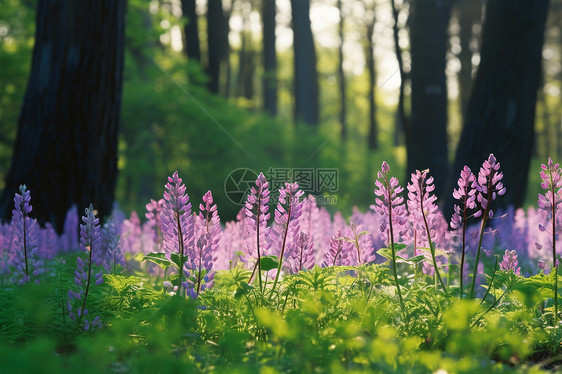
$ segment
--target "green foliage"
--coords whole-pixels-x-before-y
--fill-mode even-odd
[[[106,275],[104,284],[92,289],[90,309],[101,316],[105,327],[100,331],[76,331],[60,309],[73,276],[74,264],[59,261],[53,269],[60,276],[48,278],[42,283],[0,289],[0,361],[9,373],[40,372],[169,372],[175,370],[194,372],[338,372],[435,372],[442,369],[451,372],[534,372],[557,367],[555,359],[561,352],[562,333],[560,327],[553,327],[552,306],[533,302],[542,299],[543,289],[548,296],[552,282],[544,273],[525,279],[510,272],[498,271],[486,301],[448,299],[435,287],[419,280],[408,283],[403,287],[409,318],[403,318],[388,267],[380,265],[365,265],[358,267],[319,267],[285,277],[273,298],[262,294],[248,282],[251,271],[237,267],[217,273],[215,286],[194,300],[163,295],[159,287],[141,276],[123,275]],[[147,254],[151,261],[160,257]]]

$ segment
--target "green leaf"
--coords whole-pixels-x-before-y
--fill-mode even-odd
[[[261,257],[260,262],[260,267],[262,271],[267,271],[278,268],[279,264],[279,262],[278,257],[274,255],[269,255],[271,256],[267,256]]]
[[[239,298],[246,295],[251,292],[254,288],[253,286],[245,282],[241,283],[240,282],[239,286],[235,292],[234,296],[235,298]]]
[[[165,253],[159,253],[153,252],[144,256],[143,261],[149,261],[159,266],[164,270],[168,267],[175,264],[166,257]]]
[[[397,262],[402,263],[408,263],[417,264],[423,261],[424,261],[425,257],[426,256],[420,255],[409,258],[404,258],[400,256],[396,256],[397,258]]]
[[[180,269],[183,267],[183,263],[181,263],[179,254],[173,253],[172,252],[171,257],[174,266],[178,269]],[[184,256],[183,261],[185,263],[187,259],[187,256]]]
[[[385,248],[381,248],[376,252],[380,255],[390,260],[392,260],[392,249],[390,245],[389,246]],[[394,243],[395,253],[407,247],[407,245],[402,243]]]

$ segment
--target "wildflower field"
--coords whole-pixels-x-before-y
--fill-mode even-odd
[[[449,223],[436,205],[433,180],[428,170],[415,172],[403,186],[384,161],[375,181],[371,209],[346,218],[339,214],[332,215],[311,196],[305,196],[295,181],[273,192],[263,174],[258,175],[235,222],[222,222],[210,191],[196,202],[177,172],[168,179],[162,199],[149,201],[144,224],[134,211],[128,219],[117,209],[104,224],[96,216],[95,205],[85,210],[79,223],[76,209],[69,211],[62,236],[48,225],[42,229],[33,218],[32,193],[23,185],[14,198],[13,220],[0,228],[0,370],[5,373],[168,373],[172,372],[247,373],[447,373],[560,372],[562,368],[562,330],[559,294],[557,244],[562,226],[562,170],[550,158],[540,171],[544,193],[539,195],[536,209],[496,211],[493,203],[505,193],[500,164],[491,154],[477,173],[465,167],[452,194],[458,203]]]

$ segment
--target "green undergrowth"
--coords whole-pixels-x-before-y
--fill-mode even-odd
[[[249,271],[237,269],[217,273],[215,286],[194,300],[166,294],[162,287],[162,278],[148,277],[144,271],[134,275],[106,275],[104,284],[92,288],[87,309],[101,317],[105,327],[95,331],[81,331],[68,319],[65,307],[67,291],[73,281],[74,262],[69,259],[68,264],[53,265],[54,276],[41,283],[0,288],[0,362],[4,373],[54,372],[59,373],[159,373],[183,372],[222,373],[390,373],[466,373],[557,372],[562,360],[562,329],[554,327],[552,305],[544,301],[551,283],[545,274],[523,279],[510,272],[498,272],[486,300],[459,300],[453,293],[449,300],[422,275],[404,282],[405,316],[401,311],[388,269],[377,265],[354,267],[318,268],[285,278],[274,294],[266,287],[264,293],[248,284]]]

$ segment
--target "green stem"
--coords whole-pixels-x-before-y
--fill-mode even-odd
[[[465,261],[466,239],[466,196],[465,198],[465,201],[463,213],[462,242],[462,252],[460,268],[460,294],[459,298],[461,299],[463,298],[464,284],[464,265]]]
[[[180,212],[176,213],[176,220],[178,233],[179,249],[180,264],[178,280],[178,285],[177,296],[180,296],[181,294],[182,278],[184,262],[185,262],[184,256],[183,235],[180,222]]]
[[[287,200],[288,202],[287,213],[287,220],[285,228],[284,233],[281,251],[279,258],[279,262],[276,276],[273,285],[270,296],[270,300],[272,296],[278,281],[281,270],[286,243],[286,240],[289,228],[291,215],[292,200],[293,196],[289,196]]]
[[[260,241],[260,223],[259,218],[260,220],[261,206],[261,193],[258,198],[257,206],[256,219],[257,225],[256,229],[257,235],[256,234],[257,248],[257,257],[258,255],[257,262],[258,276],[259,282],[260,292],[263,293],[263,287],[261,273],[261,264]]]
[[[392,263],[394,278],[401,307],[403,314],[407,320],[408,317],[402,296],[398,279],[396,263],[396,253],[395,248],[393,228],[392,219],[392,203],[390,191],[389,192],[388,206],[389,216],[390,239],[392,258]],[[386,184],[389,185],[389,183]]]
[[[489,204],[484,212],[481,224],[479,240],[477,250],[473,274],[469,296],[470,300],[474,298],[475,287],[477,275],[479,259],[482,245],[484,230],[488,216],[489,210],[488,211]],[[490,200],[489,202],[490,205]]]
[[[556,264],[556,203],[556,199],[557,195],[555,192],[555,184],[552,176],[552,172],[550,172],[550,182],[551,190],[553,201],[551,205],[552,223],[552,237],[553,261],[553,271],[555,272],[554,277],[554,294],[555,316],[555,324],[558,320],[558,289],[557,285],[558,271],[558,267]]]
[[[421,189],[422,192],[420,198],[420,206],[425,226],[431,254],[435,273],[444,291],[446,297],[449,298],[449,294],[440,274],[440,272],[436,261],[435,248],[434,244],[431,239],[431,236],[428,223],[424,209],[423,202],[423,189]]]
[[[481,300],[480,304],[482,304],[488,295],[493,285],[493,284],[497,270],[498,262],[498,256],[496,256],[496,260],[494,268],[494,271],[489,285],[486,292]]]
[[[86,302],[89,291],[91,279],[92,265],[92,253],[94,248],[93,243],[93,239],[90,243],[89,259],[88,264],[88,275],[87,279],[86,288],[83,301],[82,308],[80,312],[80,316],[78,318],[76,327],[79,328],[82,317],[83,317],[86,304]]]

